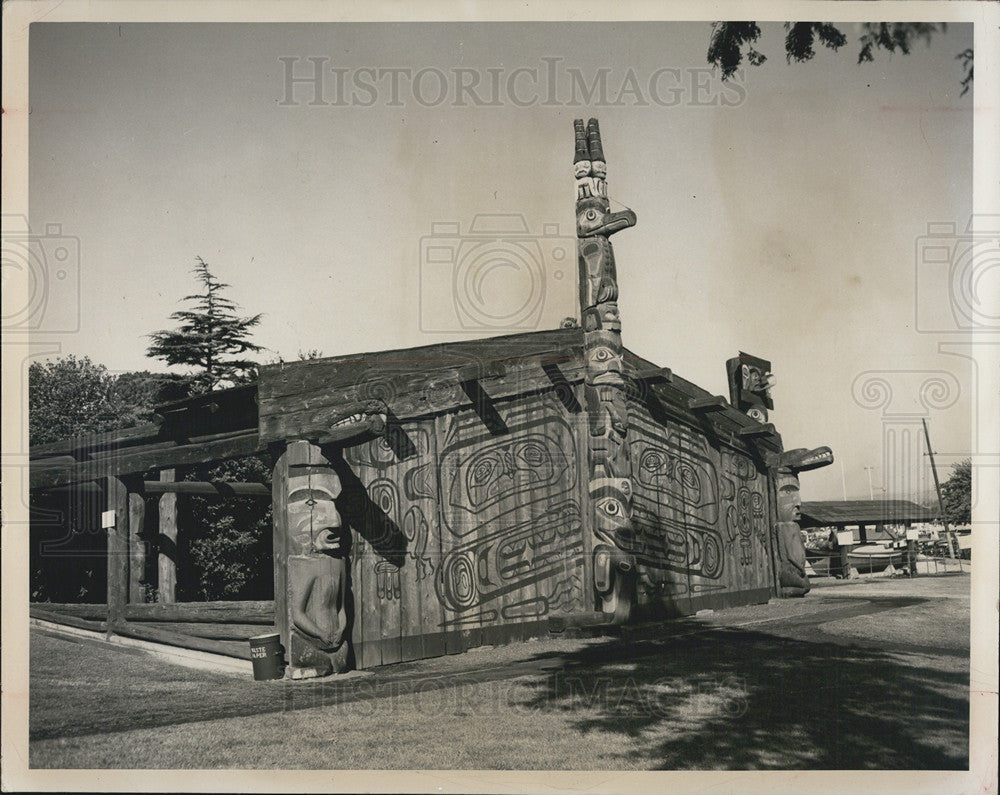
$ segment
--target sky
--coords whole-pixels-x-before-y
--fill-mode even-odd
[[[578,314],[574,255],[573,118],[597,116],[602,124],[612,208],[632,207],[639,223],[614,237],[625,346],[716,394],[728,395],[724,361],[742,351],[769,359],[777,379],[772,417],[788,448],[830,445],[837,462],[802,476],[804,500],[931,497],[932,486],[918,423],[927,418],[942,473],[972,450],[976,373],[968,359],[941,350],[941,344],[964,339],[949,309],[947,266],[972,244],[965,231],[972,209],[973,95],[960,96],[963,71],[955,56],[972,45],[972,25],[957,24],[906,56],[877,53],[873,64],[856,65],[859,25],[841,24],[849,42],[838,54],[821,49],[810,63],[786,64],[781,23],[763,23],[758,48],[768,59],[724,84],[706,62],[710,23],[144,24],[34,23],[30,31],[29,222],[48,253],[56,250],[58,234],[72,242],[65,279],[48,282],[36,330],[59,355],[85,355],[115,371],[165,368],[145,357],[148,333],[172,326],[169,316],[196,287],[190,270],[201,255],[245,312],[265,314],[254,339],[268,348],[261,361],[317,350],[329,356],[556,327],[563,317]],[[465,266],[481,263],[480,282],[467,283]],[[501,231],[485,238],[476,230],[503,223]]]

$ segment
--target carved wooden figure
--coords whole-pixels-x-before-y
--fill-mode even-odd
[[[631,611],[635,558],[628,550],[633,546],[631,470],[627,440],[628,406],[624,373],[616,268],[609,236],[636,223],[635,214],[630,210],[612,213],[607,195],[606,164],[597,119],[590,119],[585,128],[582,118],[574,121],[575,135],[574,173],[577,185],[576,204],[581,315],[586,363],[584,394],[588,415],[589,489],[594,535],[594,584],[603,612],[613,614],[615,621],[626,621]]]
[[[768,411],[774,408],[770,392],[775,383],[775,376],[770,372],[771,363],[763,359],[740,352],[739,356],[726,361],[731,404],[759,422],[764,423],[768,422]]]
[[[294,679],[321,676],[345,670],[348,662],[348,542],[335,501],[341,492],[341,483],[330,462],[323,456],[319,447],[305,442],[292,442],[286,452],[288,469],[285,517],[287,561],[287,648],[289,665],[287,676]]]
[[[801,500],[798,473],[827,465],[833,461],[832,453],[827,446],[810,450],[800,448],[783,452],[780,457],[776,477],[777,508],[778,518],[776,530],[779,562],[779,583],[782,596],[802,596],[811,589],[806,572],[806,559],[800,524],[801,516]]]

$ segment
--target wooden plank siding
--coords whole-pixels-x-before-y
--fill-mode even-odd
[[[544,631],[549,614],[586,610],[577,420],[550,389],[544,394],[488,403],[504,429],[486,427],[483,406],[442,414],[434,419],[399,423],[390,435],[343,449],[342,493],[337,504],[352,530],[352,582],[355,606],[352,638],[358,668],[458,652],[486,643],[501,643]]]
[[[630,400],[630,445],[635,495],[634,513],[640,540],[638,545],[640,602],[645,613],[690,614],[700,609],[766,602],[772,593],[774,580],[770,532],[771,500],[766,471],[759,459],[667,414],[653,414],[646,403]]]

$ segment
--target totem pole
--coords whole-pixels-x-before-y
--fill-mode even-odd
[[[779,561],[779,581],[780,595],[784,597],[805,595],[810,589],[806,568],[805,550],[800,526],[801,514],[801,499],[798,473],[828,465],[833,462],[833,454],[829,447],[821,447],[811,450],[800,448],[781,453],[777,462],[776,477],[777,511],[777,549]]]
[[[625,550],[635,548],[631,518],[632,498],[631,472],[627,439],[628,420],[616,270],[610,236],[637,223],[632,210],[612,213],[607,196],[606,166],[597,119],[590,119],[585,129],[582,118],[574,121],[575,143],[574,171],[577,188],[576,206],[581,317],[586,358],[585,397],[589,427],[589,494],[593,512],[594,544],[594,584],[602,612],[612,614],[617,624],[628,619],[633,601],[635,558]]]
[[[335,502],[341,491],[341,483],[329,460],[324,457],[320,448],[306,441],[294,441],[289,444],[281,462],[284,476],[278,485],[283,491],[282,507],[284,515],[275,524],[280,531],[278,556],[285,556],[287,576],[283,578],[284,597],[278,601],[285,614],[278,620],[288,655],[287,677],[295,679],[316,677],[345,671],[348,661],[348,608],[349,586],[348,531],[343,526]]]

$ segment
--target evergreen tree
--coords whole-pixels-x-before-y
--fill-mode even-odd
[[[177,329],[159,331],[147,336],[154,341],[147,350],[147,355],[164,361],[169,365],[185,365],[196,368],[194,379],[195,391],[203,392],[252,380],[257,364],[250,360],[232,357],[240,354],[258,352],[264,349],[249,340],[250,331],[259,324],[262,314],[241,318],[237,313],[237,305],[221,294],[229,285],[217,280],[201,257],[196,257],[197,265],[192,271],[203,288],[203,292],[187,296],[181,301],[193,303],[193,308],[174,312],[170,317],[181,324]]]

